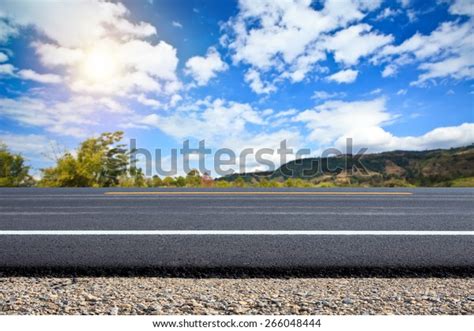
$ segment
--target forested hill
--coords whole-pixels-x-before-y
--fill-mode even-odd
[[[328,186],[340,185],[373,186],[474,186],[474,144],[466,147],[420,151],[395,151],[364,155],[358,160],[356,156],[350,157],[346,155],[324,158],[309,158],[290,162],[282,166],[273,172],[261,172],[238,174],[223,177],[219,180],[234,181],[241,177],[246,183],[254,183],[264,181],[283,181],[292,179],[313,185]]]

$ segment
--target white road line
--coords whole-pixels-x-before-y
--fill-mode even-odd
[[[211,236],[252,236],[256,235],[261,236],[474,236],[474,231],[376,231],[330,230],[326,231],[284,230],[0,230],[0,236],[101,236],[109,236],[113,235],[132,236],[152,235],[159,236],[200,236],[204,235]]]

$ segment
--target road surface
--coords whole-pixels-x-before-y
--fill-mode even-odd
[[[474,267],[474,189],[252,189],[209,191],[202,189],[165,190],[139,189],[0,189],[0,268],[143,268],[316,268],[391,268]]]

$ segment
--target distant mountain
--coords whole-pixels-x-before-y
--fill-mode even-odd
[[[292,161],[271,172],[260,172],[237,174],[226,176],[219,179],[225,181],[235,181],[240,177],[247,183],[259,184],[263,181],[280,182],[291,182],[292,180],[318,186],[465,186],[474,187],[474,144],[466,147],[420,151],[396,151],[362,155],[360,159],[355,155],[346,155],[324,158],[310,158]]]

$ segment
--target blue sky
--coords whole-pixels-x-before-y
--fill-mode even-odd
[[[310,148],[315,156],[327,147],[343,148],[346,137],[352,138],[356,147],[367,147],[370,152],[399,149],[419,150],[460,146],[474,143],[473,105],[474,89],[474,5],[472,1],[381,1],[377,0],[279,1],[132,1],[110,2],[90,0],[66,4],[58,2],[7,1],[0,4],[0,139],[14,151],[23,153],[35,170],[49,165],[58,151],[71,150],[84,138],[105,131],[124,130],[127,138],[137,138],[138,146],[152,150],[161,148],[166,158],[170,149],[181,147],[183,140],[190,139],[192,145],[203,138],[210,149],[230,148],[238,152],[245,148],[277,148],[284,138],[293,149]],[[247,170],[262,168],[250,161]]]

